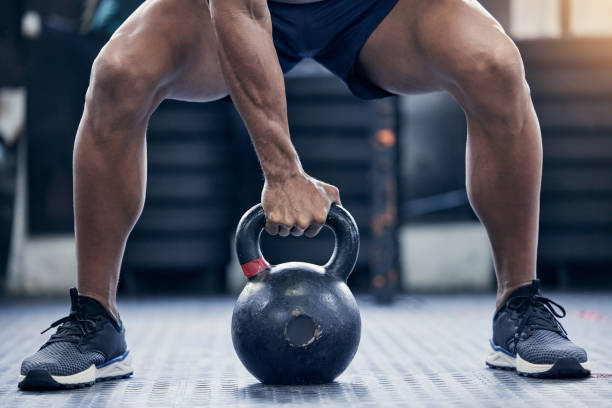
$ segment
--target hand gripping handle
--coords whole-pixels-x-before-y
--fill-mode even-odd
[[[359,234],[357,226],[351,214],[343,207],[333,204],[329,211],[325,226],[331,229],[335,236],[335,247],[330,259],[324,266],[326,272],[346,282],[354,267],[359,251]],[[270,266],[263,256],[260,249],[260,237],[265,225],[265,215],[261,204],[257,204],[245,213],[239,222],[236,234],[236,252],[243,271],[247,278],[253,277]]]

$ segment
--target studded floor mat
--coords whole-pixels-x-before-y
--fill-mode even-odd
[[[67,300],[37,302],[0,301],[0,407],[211,407],[295,406],[342,407],[429,407],[452,406],[481,407],[525,406],[542,407],[612,407],[612,294],[548,294],[568,309],[568,317],[563,321],[573,341],[587,349],[593,369],[593,377],[580,380],[539,380],[520,377],[511,372],[485,368],[484,357],[487,349],[494,298],[486,295],[438,296],[401,296],[393,306],[377,306],[366,297],[358,298],[362,313],[363,329],[361,346],[351,366],[335,383],[321,386],[265,386],[258,383],[242,366],[233,351],[229,328],[233,302],[231,298],[202,298],[126,299],[120,302],[122,317],[126,325],[128,342],[134,361],[135,375],[130,379],[99,383],[92,387],[68,391],[42,392],[20,392],[16,385],[21,359],[36,350],[48,336],[38,334],[47,324],[68,313]]]

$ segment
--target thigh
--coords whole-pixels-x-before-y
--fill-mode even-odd
[[[376,84],[389,92],[403,94],[413,92],[447,89],[453,91],[458,85],[479,80],[477,71],[488,68],[482,64],[491,60],[495,53],[507,53],[518,52],[496,20],[475,0],[400,0],[395,7],[370,37],[362,49],[359,61],[361,70]],[[457,97],[461,92],[453,92]]]
[[[110,63],[131,71],[133,77],[143,78],[160,97],[191,101],[208,101],[220,98],[228,94],[217,54],[217,45],[208,6],[206,0],[148,0],[141,5],[117,30],[102,50],[98,59],[103,60],[102,65]]]

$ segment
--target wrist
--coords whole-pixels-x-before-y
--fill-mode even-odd
[[[285,164],[277,163],[273,166],[262,166],[265,180],[266,183],[274,185],[275,184],[283,183],[291,179],[294,179],[306,177],[305,173],[297,156],[295,159],[287,161]]]

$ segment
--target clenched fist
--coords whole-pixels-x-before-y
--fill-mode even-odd
[[[266,231],[270,234],[285,237],[289,235],[313,237],[317,235],[325,222],[332,203],[340,204],[339,192],[336,187],[320,181],[305,174],[301,174],[272,182],[266,180],[262,193],[262,203],[266,217]]]

